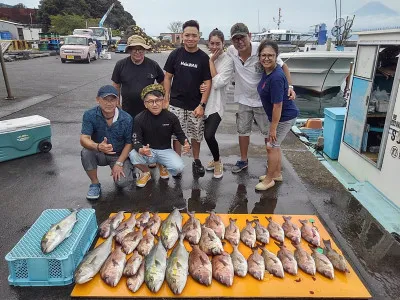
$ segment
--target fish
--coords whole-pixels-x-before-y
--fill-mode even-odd
[[[216,234],[218,238],[223,239],[224,239],[225,231],[225,226],[223,222],[222,221],[221,217],[217,215],[214,211],[211,211],[209,216],[206,218],[205,222],[205,226],[212,229]]]
[[[147,224],[147,229],[150,230],[150,231],[153,236],[158,234],[158,232],[161,226],[161,219],[158,213],[153,213],[153,215],[149,220]]]
[[[212,270],[213,278],[215,279],[222,284],[227,286],[229,287],[233,285],[234,271],[232,260],[230,256],[227,252],[224,251],[220,254],[212,257]]]
[[[126,261],[126,254],[122,250],[122,248],[119,244],[111,253],[105,262],[100,270],[100,275],[104,282],[110,286],[115,287],[119,282],[122,276]]]
[[[258,252],[258,248],[254,248],[256,249],[253,249],[253,252],[249,257],[247,261],[248,265],[248,273],[249,273],[255,278],[259,280],[263,280],[264,279],[265,271],[265,264],[264,259]]]
[[[133,231],[136,223],[136,213],[132,213],[130,217],[126,220],[124,221],[118,226],[117,231],[119,231],[119,233],[115,236],[115,240],[120,244],[121,244],[124,237],[129,233]]]
[[[207,286],[211,285],[212,279],[212,265],[206,253],[201,250],[198,245],[191,245],[192,249],[189,255],[189,273],[193,279],[203,285]]]
[[[284,271],[282,263],[277,256],[263,247],[262,249],[261,247],[262,253],[262,257],[264,258],[265,268],[269,273],[275,276],[280,278],[284,278]]]
[[[237,245],[233,245],[233,249],[230,255],[232,260],[232,262],[234,269],[234,274],[240,277],[245,277],[247,274],[248,268],[248,264],[246,259],[243,255],[238,249],[238,247]]]
[[[217,255],[221,254],[223,250],[223,246],[221,241],[217,236],[213,230],[207,227],[203,224],[202,226],[201,235],[200,239],[199,244],[200,249],[206,253],[208,255]]]
[[[136,221],[136,227],[138,228],[142,227],[146,227],[146,226],[150,219],[150,212],[146,211],[147,212],[142,213]]]
[[[315,262],[311,255],[306,251],[304,249],[301,245],[302,244],[297,244],[292,241],[292,245],[296,248],[294,252],[294,256],[298,264],[298,267],[306,273],[310,275],[315,275],[316,273],[316,267]]]
[[[284,270],[288,273],[292,275],[297,275],[298,271],[298,267],[297,262],[292,252],[286,247],[284,243],[276,243],[280,248],[280,249],[277,254],[278,257],[282,263],[283,267]]]
[[[167,252],[163,245],[161,241],[158,241],[156,245],[152,249],[149,254],[145,258],[145,281],[147,286],[152,293],[157,293],[161,287],[164,281],[167,263]]]
[[[256,234],[255,230],[252,226],[252,222],[247,220],[246,219],[246,224],[247,224],[245,228],[243,228],[240,234],[241,241],[247,246],[251,248],[252,248],[255,246],[256,240]]]
[[[129,290],[135,293],[142,285],[144,281],[145,277],[145,263],[143,260],[136,274],[128,277],[127,280],[127,286]]]
[[[318,252],[316,248],[310,246],[311,250],[313,251],[312,256],[315,262],[316,266],[316,270],[321,274],[330,279],[334,279],[334,268],[330,260],[323,254]]]
[[[160,239],[164,246],[167,250],[171,249],[175,244],[178,239],[179,233],[182,229],[182,216],[178,209],[175,208],[162,223],[161,226]]]
[[[267,228],[270,234],[270,236],[279,242],[283,242],[284,240],[284,231],[281,226],[270,217],[266,217],[266,218],[269,222]]]
[[[184,235],[180,232],[178,244],[177,244],[168,258],[167,263],[166,275],[166,279],[167,283],[171,290],[175,295],[180,295],[185,287],[187,282],[189,265],[189,254],[185,247],[183,243]]]
[[[41,249],[44,254],[47,254],[51,252],[66,239],[70,236],[72,231],[74,227],[77,222],[77,214],[78,210],[73,210],[71,213],[56,224],[52,225],[50,229],[44,234],[41,240]]]
[[[302,224],[301,231],[301,235],[303,239],[304,239],[311,244],[317,247],[321,246],[320,245],[320,236],[318,230],[317,231],[316,227],[312,226],[309,225],[307,220],[300,220],[298,221]]]
[[[268,244],[269,242],[270,236],[269,232],[266,227],[262,226],[259,221],[258,219],[254,220],[255,225],[256,237],[257,241],[258,241],[264,244]]]
[[[140,227],[139,230],[131,232],[126,235],[122,241],[121,246],[122,244],[122,250],[125,252],[123,253],[129,254],[133,252],[136,248],[143,237],[143,227]]]
[[[195,216],[195,212],[189,213],[191,212],[187,212],[187,213],[190,217],[182,227],[182,231],[186,240],[188,240],[190,244],[192,244],[196,245],[199,243],[201,235],[201,224],[199,220]]]
[[[286,237],[294,243],[297,244],[299,244],[301,240],[301,232],[298,226],[292,222],[291,221],[292,216],[283,216],[284,221],[285,221],[282,226],[283,229]]]
[[[123,271],[123,275],[128,277],[131,276],[135,275],[138,271],[143,261],[144,261],[142,256],[135,250],[132,255],[126,263],[125,267]]]
[[[335,269],[339,270],[339,271],[348,273],[350,272],[348,268],[347,269],[347,264],[345,258],[335,250],[332,248],[330,240],[323,240],[324,246],[325,244],[324,253],[326,256],[330,261],[331,262]]]
[[[229,218],[230,224],[226,227],[225,232],[225,239],[230,242],[231,245],[239,245],[240,239],[240,232],[239,228],[236,224],[237,219],[235,219]]]
[[[119,211],[118,213],[114,215],[109,217],[109,218],[102,222],[100,226],[99,225],[100,231],[100,236],[103,238],[108,238],[111,232],[111,227],[115,228],[119,228],[118,227],[124,218],[124,215],[125,211]]]
[[[142,238],[137,247],[138,252],[142,255],[145,256],[149,253],[154,245],[154,239],[155,239],[151,232],[150,232],[148,228],[146,231],[146,235]]]
[[[94,276],[98,273],[106,260],[110,254],[112,250],[112,246],[113,238],[117,232],[112,229],[109,237],[102,243],[94,249],[88,252],[84,257],[81,262],[76,269],[74,273],[74,279],[76,284],[82,284],[92,280]]]

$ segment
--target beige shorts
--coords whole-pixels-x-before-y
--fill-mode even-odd
[[[250,136],[252,129],[253,122],[255,121],[261,133],[264,137],[269,137],[269,121],[267,116],[263,107],[253,107],[245,105],[239,103],[239,108],[236,114],[236,118],[237,130],[239,136]]]
[[[169,111],[176,115],[178,118],[183,131],[188,139],[194,139],[201,143],[204,133],[204,117],[197,118],[193,115],[193,111],[186,110],[170,105],[169,107]],[[176,137],[173,134],[172,138],[176,141]]]

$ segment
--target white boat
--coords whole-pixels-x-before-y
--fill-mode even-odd
[[[310,39],[311,34],[307,33],[302,33],[284,29],[272,29],[264,32],[258,33],[252,33],[252,41],[256,42],[260,42],[265,39],[273,40],[277,42],[279,46],[280,52],[284,53],[287,52],[291,52],[297,49],[299,43],[306,39]]]
[[[354,61],[356,53],[355,51],[320,51],[281,53],[280,56],[282,60],[286,63],[290,71],[293,85],[311,90],[319,93],[323,93],[328,89],[341,86],[349,72],[350,68],[350,64]]]

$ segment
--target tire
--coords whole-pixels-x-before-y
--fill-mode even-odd
[[[90,55],[89,53],[86,60],[86,63],[90,64],[91,60]]]
[[[61,59],[61,62],[64,63],[66,62],[66,59]]]
[[[44,153],[48,153],[52,148],[52,145],[50,141],[46,140],[42,140],[41,142],[40,140],[38,147],[40,152]]]

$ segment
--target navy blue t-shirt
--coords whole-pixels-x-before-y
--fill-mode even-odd
[[[272,121],[273,105],[277,103],[283,102],[281,115],[280,122],[284,122],[298,117],[299,111],[293,100],[289,100],[288,93],[288,83],[285,75],[281,67],[277,65],[273,72],[269,74],[263,73],[261,80],[258,85],[257,89],[259,94],[265,111],[268,117],[269,121]]]

